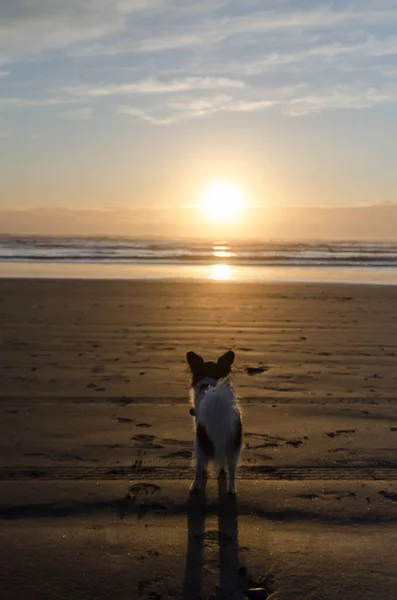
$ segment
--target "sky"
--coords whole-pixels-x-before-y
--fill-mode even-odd
[[[397,5],[395,0],[260,0],[11,0],[0,0],[0,233],[85,233],[177,236],[221,233],[233,236],[397,238]],[[204,189],[217,181],[228,181],[242,191],[248,205],[240,219],[223,224],[209,222],[197,208]]]

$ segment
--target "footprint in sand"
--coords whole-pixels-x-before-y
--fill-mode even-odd
[[[280,392],[293,392],[298,391],[298,388],[292,387],[284,387],[278,386],[280,387],[272,386],[264,386],[263,390],[264,389],[265,389],[269,391]]]
[[[192,458],[192,451],[188,450],[180,450],[182,451],[177,451],[163,456],[163,458],[181,458],[188,459]]]
[[[163,504],[148,499],[151,498],[161,490],[161,489],[158,485],[144,482],[135,484],[130,487],[125,499],[127,502],[134,503],[138,500],[138,507],[137,516],[139,520],[143,519],[149,512],[162,514],[167,513],[167,507]]]
[[[277,436],[271,436],[267,434],[257,433],[251,432],[247,432],[244,437],[250,437],[248,436],[254,437],[258,437],[263,438],[270,442],[285,442],[286,440],[287,439]]]
[[[304,443],[303,440],[299,439],[293,439],[295,440],[290,440],[286,442],[286,446],[287,445],[297,448],[301,446]]]
[[[354,492],[346,491],[323,491],[319,493],[305,494],[299,494],[295,497],[303,499],[312,500],[318,499],[324,501],[328,499],[334,499],[340,501],[347,498],[352,498],[356,499],[356,495]]]
[[[246,373],[250,376],[261,374],[268,370],[268,367],[246,367]]]
[[[148,513],[161,514],[164,516],[168,512],[167,508],[164,504],[156,503],[147,503],[145,502],[139,506],[139,510],[137,514],[138,520],[142,520]]]
[[[34,452],[30,453],[26,453],[22,455],[25,457],[43,457],[47,456],[43,453],[39,453]]]
[[[328,437],[333,438],[338,437],[336,436],[347,434],[345,435],[356,433],[356,430],[354,429],[351,429],[347,430],[338,430],[334,432],[330,432],[326,434]]]
[[[245,448],[248,449],[255,450],[265,448],[277,448],[281,445],[280,444],[271,442],[265,442],[265,443],[257,445],[252,445],[248,443],[246,443]]]
[[[379,494],[383,496],[385,498],[394,502],[397,502],[397,493],[390,492],[386,491],[379,491]]]
[[[299,438],[288,440],[278,437],[269,436],[265,434],[247,433],[245,437],[251,436],[255,436],[263,438],[267,440],[262,443],[254,445],[251,443],[246,443],[246,448],[248,449],[255,450],[263,448],[277,448],[282,445],[286,445],[291,446],[297,448],[303,444],[309,439],[306,435],[302,438]]]
[[[119,423],[132,423],[133,421],[133,419],[124,417],[121,417],[117,418],[117,420]]]
[[[179,440],[171,438],[164,438],[160,441],[164,444],[169,445],[188,445],[192,444],[192,441],[186,440]]]
[[[135,441],[140,446],[137,446],[141,448],[152,449],[161,449],[164,447],[160,444],[156,444],[154,443],[155,437],[154,435],[144,434],[137,434],[133,436],[130,439]]]
[[[158,551],[154,550],[149,550],[140,556],[138,560],[141,562],[142,562],[148,558],[159,557],[160,555]]]
[[[155,438],[155,436],[154,435],[144,434],[137,434],[133,436],[132,435],[131,439],[137,441],[143,442],[147,441],[148,442],[152,442]]]
[[[160,491],[161,487],[155,484],[143,482],[141,483],[133,484],[129,489],[129,493],[137,495],[142,494],[146,496],[155,494],[155,493]]]
[[[317,494],[299,494],[295,497],[302,499],[309,500],[319,499],[323,499]]]
[[[61,462],[74,461],[81,461],[83,460],[81,456],[77,455],[61,454],[60,454],[53,457],[53,460]]]

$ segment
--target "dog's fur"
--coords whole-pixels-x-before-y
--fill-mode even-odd
[[[185,355],[192,374],[192,392],[194,408],[191,412],[195,417],[196,433],[195,446],[196,476],[190,491],[203,491],[206,483],[208,462],[213,461],[218,468],[220,474],[228,470],[229,476],[228,492],[236,495],[235,475],[241,448],[242,436],[242,422],[240,409],[229,379],[235,356],[233,351],[228,351],[215,362],[211,361],[205,362],[203,358],[191,350]]]

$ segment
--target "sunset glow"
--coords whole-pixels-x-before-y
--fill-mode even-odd
[[[20,236],[120,236],[141,239],[255,241],[280,240],[397,240],[397,171],[393,165],[397,150],[397,125],[396,44],[397,6],[391,0],[273,1],[176,2],[172,0],[16,0],[0,2],[0,155],[0,234]],[[214,263],[235,260],[220,247],[213,259]]]
[[[213,183],[203,192],[200,204],[200,207],[206,219],[217,222],[227,222],[232,221],[239,217],[245,208],[246,202],[244,194],[240,188],[232,182],[226,181],[218,181]]]

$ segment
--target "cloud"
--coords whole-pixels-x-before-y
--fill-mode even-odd
[[[238,73],[242,76],[253,76],[276,70],[280,71],[294,69],[301,66],[303,70],[314,67],[323,68],[333,68],[344,70],[372,69],[367,60],[373,60],[397,56],[397,37],[378,39],[373,36],[369,36],[362,43],[349,43],[336,42],[325,44],[312,45],[294,52],[271,52],[260,58],[257,56],[237,61],[230,65],[229,72],[234,74]],[[376,69],[384,74],[391,73],[389,66],[383,68],[376,64]]]
[[[66,3],[62,0],[13,0],[12,3],[0,3],[0,47],[9,60],[54,48],[66,47],[72,44],[81,43],[102,38],[108,35],[122,30],[126,25],[126,19],[128,15],[160,6],[164,3],[160,0],[98,0],[92,1],[70,0]]]
[[[91,118],[93,114],[93,112],[92,108],[87,107],[85,108],[81,108],[61,113],[60,116],[62,119],[75,120],[86,120]]]
[[[149,110],[145,110],[145,109],[127,105],[121,105],[116,109],[116,113],[129,116],[134,117],[147,122],[153,125],[169,125],[178,121],[184,120],[186,117],[182,114],[166,116],[155,115]]]
[[[12,97],[0,97],[0,106],[7,107],[25,108],[46,107],[74,104],[78,101],[67,97],[58,97],[36,98]]]
[[[225,95],[216,95],[218,96],[184,97],[170,100],[160,107],[151,108],[140,108],[136,106],[124,105],[119,106],[116,110],[117,113],[135,117],[154,125],[170,125],[185,120],[202,117],[221,112],[255,112],[268,109],[276,105],[275,101],[269,99],[259,100],[235,100],[233,97]]]
[[[347,4],[341,0],[310,2],[306,0],[285,0],[278,2],[249,0],[188,1],[170,0],[58,0],[13,0],[12,4],[0,3],[0,64],[22,60],[35,60],[41,76],[40,84],[32,77],[28,86],[24,80],[25,98],[21,93],[16,68],[6,81],[16,87],[7,98],[0,98],[0,105],[24,108],[83,102],[103,102],[108,110],[135,117],[152,124],[164,125],[226,112],[246,113],[263,111],[273,107],[285,116],[301,116],[330,110],[359,109],[393,102],[397,99],[395,59],[397,54],[397,8],[393,0],[352,0]],[[134,96],[121,104],[117,98],[122,96]]]
[[[237,113],[255,113],[277,108],[285,115],[295,117],[321,113],[328,110],[348,109],[354,110],[372,107],[381,104],[397,102],[397,83],[381,88],[365,87],[355,84],[331,87],[320,90],[313,90],[309,87],[301,84],[277,88],[261,89],[244,88],[239,95],[207,95],[185,96],[165,99],[162,103],[149,106],[131,105],[122,105],[115,109],[117,113],[127,115],[138,118],[154,125],[169,125],[184,120],[200,118],[222,112]]]
[[[115,52],[155,52],[218,43],[237,36],[276,33],[289,36],[291,31],[302,32],[339,27],[356,27],[361,29],[368,25],[397,23],[397,7],[386,0],[380,0],[375,4],[367,0],[353,1],[348,4],[337,2],[332,4],[319,2],[309,8],[306,3],[294,1],[258,4],[249,2],[176,2],[172,0],[98,0],[92,1],[70,0],[66,3],[61,0],[13,0],[13,3],[0,3],[0,44],[11,57],[20,57],[47,50],[85,44],[115,36],[109,41]]]
[[[359,89],[355,86],[337,86],[333,88],[295,98],[285,103],[284,112],[289,115],[294,116],[301,116],[333,109],[359,109],[366,108],[385,103],[392,103],[397,101],[397,85],[391,88],[381,89],[369,88]]]
[[[213,114],[222,111],[230,110],[231,104],[233,101],[231,97],[221,95],[219,96],[202,97],[194,99],[192,98],[181,98],[169,101],[162,106],[152,108],[140,108],[136,106],[126,105],[119,106],[115,111],[119,114],[131,116],[147,122],[153,125],[170,125],[181,121]]]
[[[226,88],[241,88],[245,86],[244,82],[227,78],[201,77],[185,77],[187,78],[176,80],[163,81],[153,78],[151,78],[127,84],[114,85],[92,86],[84,85],[66,88],[64,91],[72,95],[86,97],[95,97],[114,96],[128,94],[167,94],[195,90]]]
[[[292,31],[304,31],[305,36],[309,31],[321,28],[330,29],[337,26],[341,27],[373,25],[379,23],[397,23],[397,9],[393,7],[381,8],[383,3],[379,2],[378,9],[365,8],[365,2],[362,9],[356,10],[352,9],[353,4],[341,10],[333,10],[327,5],[309,10],[296,11],[292,2],[281,4],[281,10],[276,9],[253,11],[243,15],[239,14],[205,20],[201,23],[193,23],[164,35],[148,36],[134,44],[134,50],[141,52],[152,52],[186,48],[203,44],[212,44],[221,42],[237,36],[256,34],[272,34],[277,33],[287,35]]]
[[[10,71],[2,70],[0,70],[0,77],[7,77],[11,74]]]

